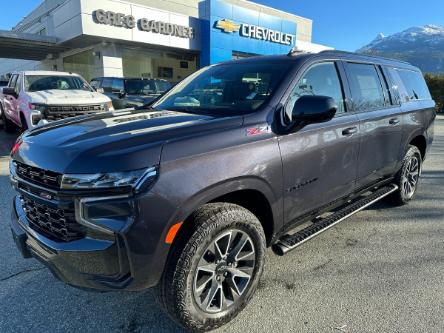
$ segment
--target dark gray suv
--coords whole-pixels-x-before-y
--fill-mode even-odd
[[[56,277],[73,286],[102,290],[140,290],[154,286],[160,303],[173,319],[181,325],[195,331],[204,331],[218,327],[235,317],[247,304],[257,287],[264,265],[265,250],[268,245],[277,255],[282,255],[382,198],[386,198],[396,205],[407,204],[415,195],[423,163],[433,139],[434,103],[419,70],[407,63],[341,52],[328,51],[317,54],[294,54],[246,59],[206,67],[182,81],[148,109],[107,113],[58,121],[24,133],[12,148],[10,164],[11,180],[17,192],[13,205],[11,227],[17,244],[24,257],[35,257],[45,263]]]

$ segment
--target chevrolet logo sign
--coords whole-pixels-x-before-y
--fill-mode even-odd
[[[222,20],[218,20],[216,24],[216,28],[223,30],[226,33],[234,33],[239,31],[241,26],[230,20],[224,19]]]

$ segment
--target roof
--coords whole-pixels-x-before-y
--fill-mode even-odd
[[[22,73],[25,75],[33,75],[52,76],[62,76],[60,75],[67,76],[79,76],[79,75],[75,73],[56,71],[22,71],[18,73]]]
[[[234,60],[220,64],[224,64],[232,62],[237,63],[262,62],[300,62],[302,63],[311,59],[332,59],[345,60],[359,62],[365,62],[377,64],[419,70],[418,68],[404,61],[392,59],[349,52],[333,50],[328,50],[317,53],[299,53],[284,55],[258,56]]]

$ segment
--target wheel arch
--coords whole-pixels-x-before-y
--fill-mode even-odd
[[[178,236],[183,236],[187,229],[186,227],[191,223],[190,218],[193,213],[199,208],[208,203],[223,202],[236,204],[252,212],[259,220],[264,230],[267,242],[267,245],[271,245],[275,234],[282,224],[282,220],[281,211],[279,207],[282,203],[281,199],[274,194],[271,188],[264,180],[253,177],[246,177],[225,182],[209,187],[195,195],[182,205],[180,210],[177,215],[169,225],[172,225],[178,221],[184,221],[178,233]]]
[[[416,146],[419,150],[421,154],[422,159],[424,160],[426,155],[427,147],[427,141],[424,135],[422,134],[415,136],[414,137],[410,139],[409,144],[410,145]]]

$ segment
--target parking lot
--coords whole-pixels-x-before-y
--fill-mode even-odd
[[[436,123],[434,144],[426,162],[416,200],[405,207],[394,208],[384,203],[379,203],[358,214],[283,257],[278,257],[268,250],[266,268],[258,291],[249,306],[232,322],[216,332],[443,332],[444,325],[444,116],[439,116]],[[151,291],[136,293],[97,293],[78,290],[60,283],[37,260],[21,258],[13,242],[9,228],[10,205],[14,194],[9,184],[7,163],[9,151],[16,137],[0,131],[0,332],[148,332],[181,332],[157,306]]]

